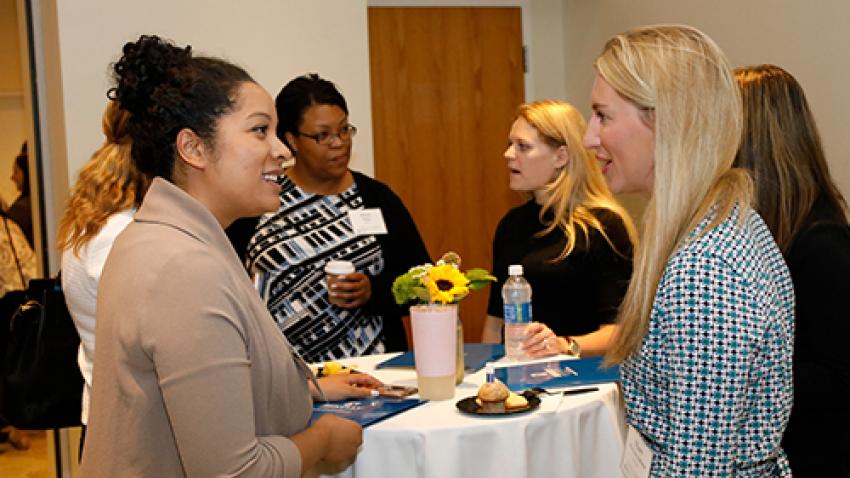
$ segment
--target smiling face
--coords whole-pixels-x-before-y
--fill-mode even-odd
[[[545,186],[554,179],[559,169],[566,165],[568,157],[565,146],[555,147],[545,142],[537,130],[528,123],[524,118],[520,117],[514,121],[509,134],[509,144],[504,154],[510,174],[509,185],[512,190],[532,193],[540,204]]]
[[[277,118],[272,98],[263,88],[254,83],[247,82],[240,85],[233,110],[220,118],[212,142],[212,150],[205,153],[206,159],[204,174],[203,201],[224,226],[241,217],[257,216],[265,212],[276,210],[279,206],[279,196],[281,188],[277,181],[283,173],[281,160],[291,158],[291,153],[275,134]]]
[[[298,130],[301,134],[286,133],[288,142],[292,147],[297,160],[292,172],[301,180],[309,184],[335,184],[343,181],[347,175],[352,145],[352,138],[342,139],[338,134],[349,124],[347,114],[337,105],[317,104],[309,107],[303,114]],[[310,136],[328,133],[334,136],[333,141],[329,144],[320,144]]]
[[[606,177],[610,190],[615,193],[630,193],[635,192],[651,194],[654,181],[654,131],[647,124],[642,113],[636,106],[619,95],[598,73],[592,89],[592,103],[594,113],[589,122],[584,139],[584,146],[594,152],[602,170]]]

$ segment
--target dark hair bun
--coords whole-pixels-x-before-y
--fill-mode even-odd
[[[188,128],[204,140],[212,139],[219,118],[233,108],[239,84],[253,79],[242,69],[221,59],[193,56],[190,46],[181,48],[156,36],[144,35],[135,42],[124,44],[122,58],[114,64],[114,79],[116,85],[109,93],[110,98],[117,101],[121,109],[129,112],[128,133],[132,141],[132,156],[137,168],[146,174],[172,179],[176,154],[175,137],[182,128]]]
[[[143,35],[135,42],[126,43],[123,48],[123,54],[120,60],[114,64],[114,75],[116,86],[111,93],[112,99],[118,99],[122,107],[135,115],[143,115],[147,113],[158,113],[153,111],[146,111],[151,104],[150,99],[159,96],[159,92],[171,86],[179,87],[175,70],[188,63],[191,58],[191,47],[180,48],[154,35]]]

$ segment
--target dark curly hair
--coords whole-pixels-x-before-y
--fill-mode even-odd
[[[143,35],[135,42],[126,43],[123,48],[123,55],[113,66],[115,86],[107,93],[110,98],[118,101],[122,109],[130,112],[129,134],[132,139],[132,157],[138,169],[147,174],[173,180],[176,135],[183,128],[189,128],[206,141],[211,141],[216,131],[219,118],[233,108],[237,90],[242,83],[255,81],[241,68],[221,59],[205,57],[193,57],[190,46],[179,47],[154,35]]]
[[[291,146],[286,140],[286,131],[296,136],[302,122],[304,114],[313,105],[326,105],[339,106],[348,116],[348,107],[345,99],[332,82],[322,78],[316,73],[310,73],[296,78],[290,81],[284,86],[276,97],[275,104],[278,117],[277,135],[291,150]]]

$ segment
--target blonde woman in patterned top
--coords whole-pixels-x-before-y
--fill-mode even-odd
[[[690,26],[644,26],[611,38],[594,64],[597,72],[592,93],[593,113],[584,144],[595,151],[613,193],[641,192],[650,198],[644,218],[644,238],[635,254],[634,273],[618,317],[620,328],[607,355],[609,362],[622,364],[622,380],[627,421],[651,454],[649,476],[751,477],[791,476],[780,442],[790,412],[792,396],[791,367],[794,295],[787,267],[766,225],[751,208],[752,184],[746,172],[732,167],[742,130],[741,102],[737,85],[723,53],[709,37]]]

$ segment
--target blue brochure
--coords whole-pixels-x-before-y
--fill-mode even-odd
[[[402,399],[377,397],[367,399],[332,402],[320,402],[314,403],[312,416],[310,422],[313,422],[326,413],[334,414],[354,421],[365,427],[427,402],[426,400],[414,399]]]
[[[474,372],[480,370],[488,362],[496,361],[504,356],[504,346],[500,344],[464,343],[464,364],[467,372]],[[376,369],[387,368],[414,368],[414,351],[408,351],[398,356],[380,363],[376,367]]]
[[[497,365],[494,371],[495,377],[504,383],[507,387],[513,391],[523,390],[534,387],[551,388],[561,388],[574,386],[615,382],[620,379],[619,367],[601,368],[603,357],[568,360],[556,360],[530,363]]]

